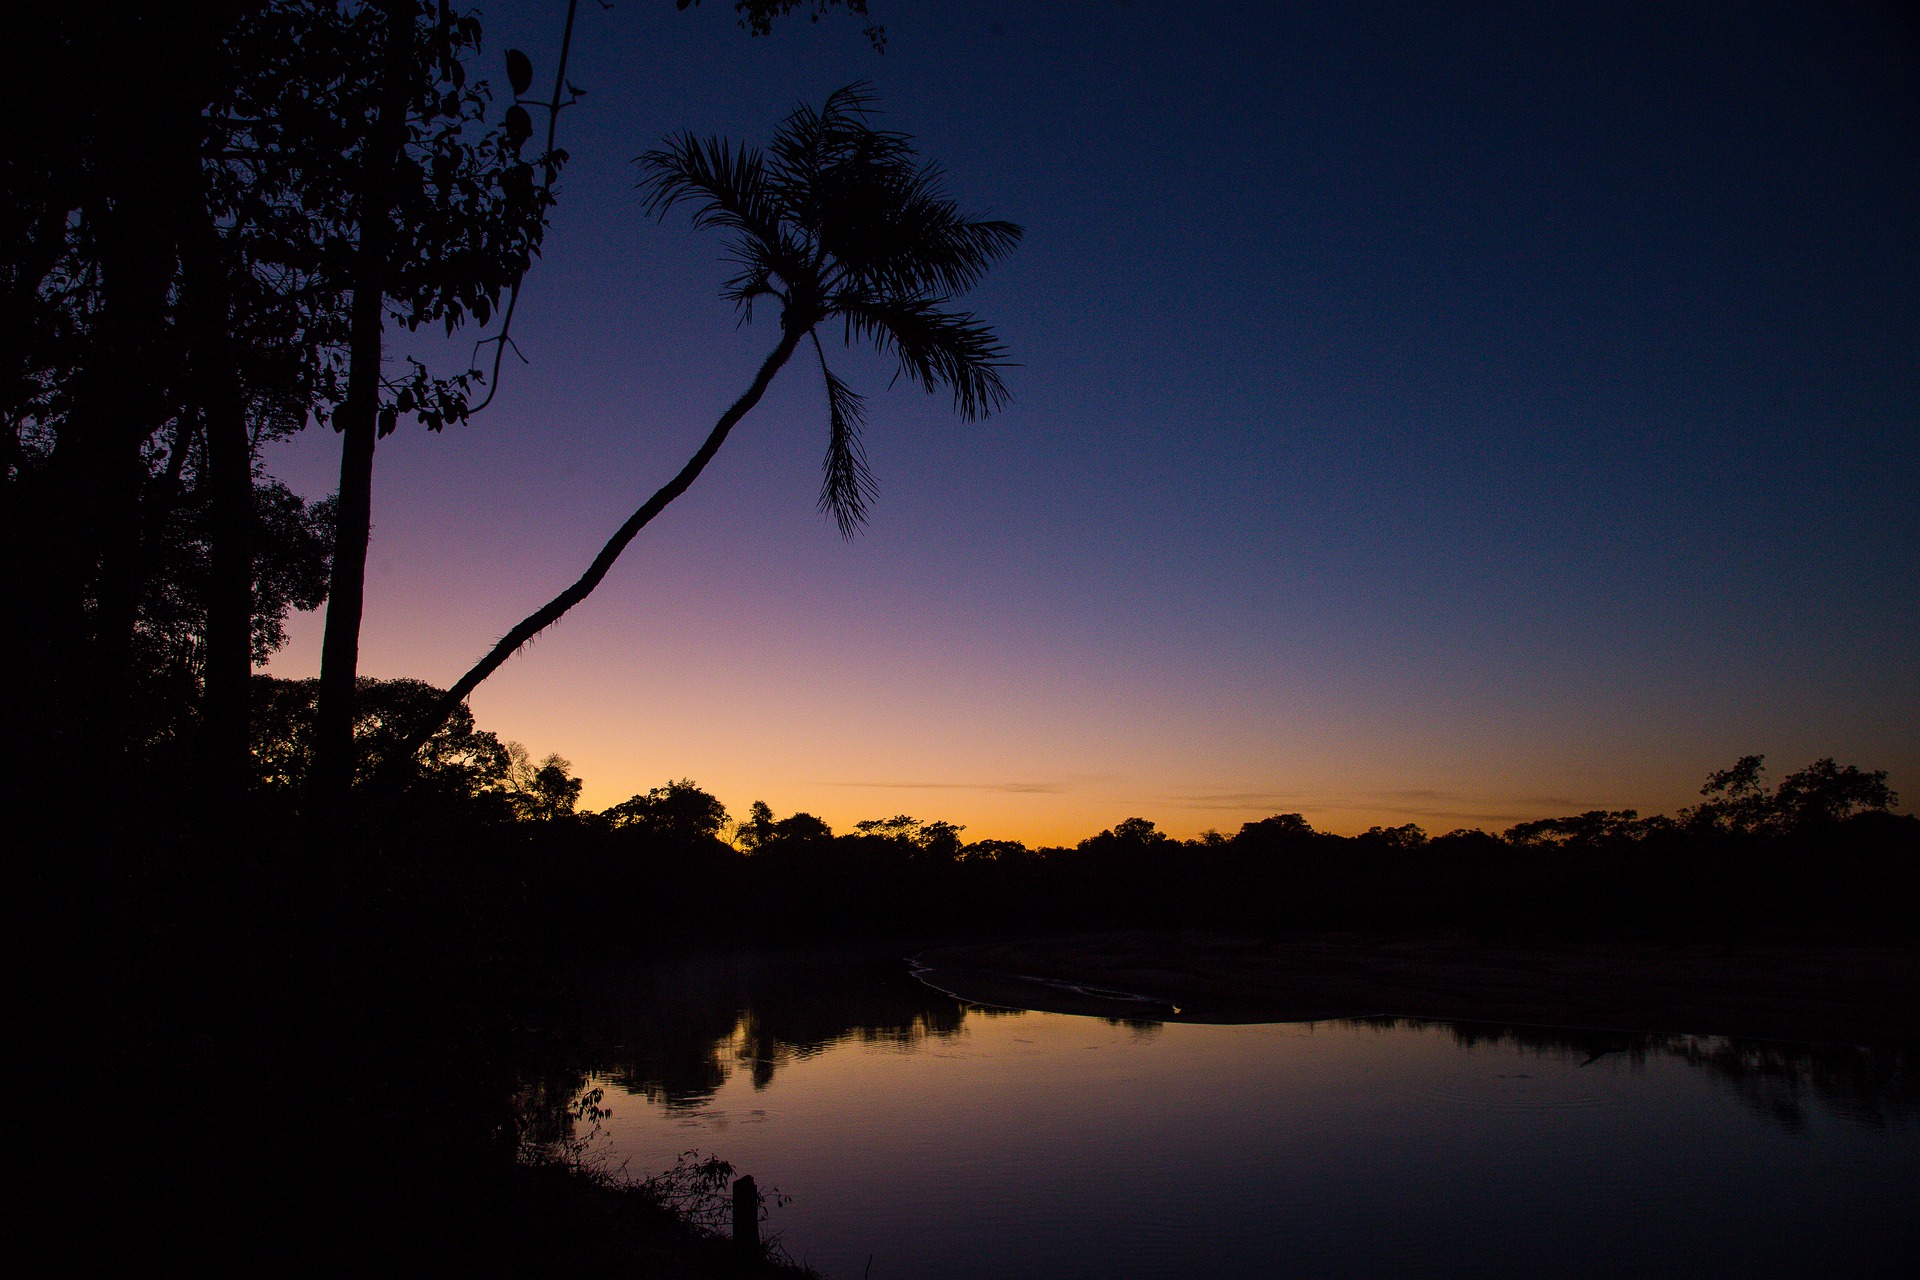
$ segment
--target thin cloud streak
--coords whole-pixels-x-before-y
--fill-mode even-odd
[[[1494,802],[1495,808],[1480,808],[1489,798],[1441,789],[1419,788],[1364,792],[1343,800],[1307,791],[1279,791],[1208,793],[1160,798],[1156,803],[1179,809],[1207,811],[1275,811],[1355,812],[1457,822],[1513,823],[1537,818],[1544,809],[1568,814],[1597,807],[1588,802],[1563,796],[1526,796]]]
[[[997,783],[913,782],[840,781],[827,784],[832,786],[892,790],[946,790],[1024,794],[1062,794],[1066,789],[1065,785],[1057,782],[1027,782],[1013,781]]]

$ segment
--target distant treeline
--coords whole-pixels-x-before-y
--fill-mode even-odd
[[[459,716],[417,756],[397,763],[389,752],[439,695],[420,681],[364,681],[359,700],[365,839],[384,852],[367,870],[408,866],[520,913],[516,928],[555,929],[577,943],[641,949],[714,938],[781,940],[1116,926],[1200,926],[1253,930],[1467,930],[1498,935],[1869,940],[1912,937],[1920,878],[1920,819],[1896,813],[1886,774],[1821,759],[1768,787],[1759,755],[1708,777],[1699,804],[1668,817],[1607,810],[1522,823],[1498,834],[1464,829],[1433,837],[1411,824],[1343,836],[1317,831],[1299,814],[1281,814],[1187,841],[1166,836],[1147,818],[1131,818],[1070,846],[1032,848],[1011,839],[966,840],[961,826],[902,815],[867,820],[840,834],[807,812],[780,816],[758,801],[739,820],[692,780],[672,781],[596,813],[578,810],[581,781],[558,755],[539,761]],[[263,794],[299,797],[314,683],[262,679],[254,701]]]

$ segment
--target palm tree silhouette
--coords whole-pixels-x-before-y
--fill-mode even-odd
[[[1005,404],[1005,350],[989,327],[950,304],[1018,243],[1023,229],[1009,222],[966,218],[943,190],[941,169],[920,160],[908,135],[874,128],[875,98],[859,84],[834,91],[819,111],[804,105],[787,115],[766,152],[685,133],[641,157],[648,211],[661,215],[682,204],[693,204],[693,224],[724,230],[737,272],[721,290],[749,322],[757,303],[770,299],[779,306],[780,339],[745,392],[725,411],[693,457],[621,526],[578,580],[514,627],[450,689],[424,738],[517,650],[591,593],[638,532],[691,485],[804,340],[819,358],[827,395],[828,435],[819,505],[849,538],[863,525],[875,489],[860,441],[866,401],[829,368],[817,330],[837,320],[845,344],[863,343],[898,361],[897,375],[931,392],[946,386],[962,419],[980,419]]]

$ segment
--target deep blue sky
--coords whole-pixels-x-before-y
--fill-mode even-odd
[[[630,160],[672,129],[764,140],[793,103],[864,77],[970,208],[1023,222],[1028,239],[971,300],[1020,360],[1008,413],[970,426],[858,355],[840,363],[872,396],[869,451],[883,489],[870,532],[844,545],[812,507],[826,426],[817,373],[795,365],[685,500],[646,533],[598,595],[475,697],[481,722],[575,761],[600,805],[689,773],[740,812],[755,797],[845,821],[902,810],[968,822],[974,834],[1067,839],[1137,812],[1180,834],[1294,808],[1337,831],[1411,818],[1439,830],[1601,805],[1661,810],[1686,802],[1706,771],[1754,750],[1787,769],[1826,753],[1920,783],[1920,30],[1893,5],[938,4],[872,0],[890,43],[878,57],[843,16],[749,40],[721,0],[682,15],[668,0],[587,1],[571,75],[590,95],[561,125],[572,161],[545,260],[530,275],[517,339],[528,356],[484,418],[439,438],[408,430],[382,448],[364,668],[448,682],[500,632],[570,579],[623,516],[685,458],[775,339],[767,323],[739,331],[721,302],[717,239],[640,217]],[[487,8],[489,60],[519,44],[549,76],[562,0]],[[337,440],[313,431],[271,460],[303,492],[330,490]],[[276,669],[313,667],[318,635],[308,626]]]

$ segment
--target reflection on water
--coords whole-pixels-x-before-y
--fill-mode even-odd
[[[693,1108],[706,1103],[738,1071],[748,1071],[754,1089],[767,1088],[781,1067],[846,1042],[911,1050],[928,1037],[953,1036],[972,1020],[1019,1016],[1013,1011],[963,1004],[914,980],[906,965],[891,956],[821,950],[797,953],[731,953],[683,960],[618,975],[600,990],[602,1059],[597,1073],[608,1082],[667,1108]],[[1805,1045],[1717,1037],[1370,1017],[1331,1025],[1444,1030],[1461,1047],[1501,1046],[1589,1066],[1611,1057],[1642,1068],[1651,1057],[1672,1058],[1708,1075],[1751,1110],[1790,1130],[1802,1129],[1813,1106],[1854,1123],[1881,1128],[1920,1119],[1920,1053],[1911,1050],[1839,1045]],[[1163,1025],[1151,1020],[1101,1019],[1148,1038]]]
[[[1403,1020],[1224,1026],[1115,1021],[970,1008],[917,982],[896,958],[835,954],[720,956],[607,978],[592,1058],[611,1113],[595,1140],[605,1157],[644,1172],[692,1146],[714,1151],[796,1197],[779,1222],[794,1253],[839,1276],[1539,1274],[1911,1274],[1920,1240],[1910,1209],[1920,1191],[1920,1062],[1908,1051]]]
[[[1504,1045],[1589,1066],[1611,1056],[1641,1067],[1654,1056],[1673,1059],[1706,1073],[1747,1108],[1790,1131],[1804,1130],[1814,1107],[1853,1123],[1878,1128],[1920,1120],[1920,1055],[1910,1050],[1838,1045],[1803,1045],[1712,1036],[1631,1033],[1403,1019],[1368,1019],[1375,1026],[1444,1027],[1461,1046]]]
[[[608,977],[596,1000],[603,1057],[597,1073],[613,1084],[668,1108],[694,1108],[708,1101],[738,1070],[747,1072],[755,1089],[765,1089],[782,1066],[812,1057],[841,1042],[909,1049],[928,1036],[954,1035],[967,1017],[982,1015],[914,980],[903,963],[890,956],[826,950],[797,953],[736,952],[676,961]]]

